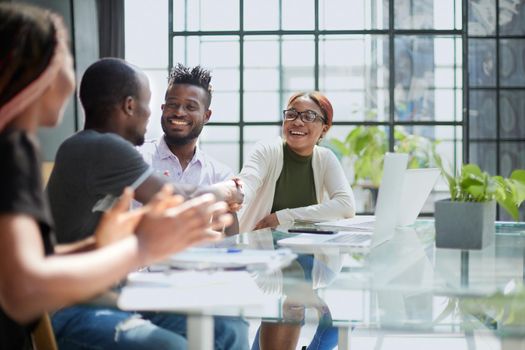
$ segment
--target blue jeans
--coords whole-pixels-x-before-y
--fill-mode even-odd
[[[324,306],[318,307],[319,317],[319,322],[315,333],[310,343],[307,347],[307,350],[330,350],[336,348],[338,341],[338,328],[333,326],[330,311],[324,302],[320,298],[319,301]],[[304,255],[300,254],[296,260],[304,274],[304,279],[307,281],[312,281],[312,274],[314,263],[314,255]],[[256,333],[254,341],[252,344],[251,350],[260,350],[259,342],[260,334],[260,327]],[[297,272],[297,268],[295,271],[285,270],[283,274]]]
[[[85,306],[74,306],[60,310],[53,315],[52,322],[58,346],[62,350],[98,350],[109,349],[113,350],[180,349],[187,349],[186,330],[186,317],[182,315],[154,313],[134,313],[112,309],[96,308]],[[214,317],[215,349],[249,349],[248,324],[240,317]]]

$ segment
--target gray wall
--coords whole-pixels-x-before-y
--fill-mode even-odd
[[[98,59],[99,55],[98,22],[96,0],[14,0],[11,2],[21,2],[30,3],[44,8],[48,8],[61,15],[69,31],[71,42],[71,49],[75,59],[75,66],[77,81],[77,87],[81,76],[89,65]],[[39,136],[42,144],[44,161],[53,161],[57,150],[59,146],[64,140],[75,132],[83,127],[83,113],[76,94],[70,98],[67,106],[62,123],[54,129],[40,129]]]

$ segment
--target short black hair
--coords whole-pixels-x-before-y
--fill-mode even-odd
[[[212,93],[212,85],[210,84],[211,78],[211,73],[209,70],[205,69],[199,65],[192,68],[186,66],[180,63],[173,67],[169,75],[168,82],[168,87],[167,91],[175,84],[187,84],[196,86],[200,87],[206,91],[207,95],[206,108],[210,108],[209,107],[211,103]]]
[[[116,58],[104,58],[89,66],[82,78],[79,91],[79,96],[85,112],[86,124],[86,128],[99,127],[104,126],[115,109],[129,96],[139,98],[140,86],[137,70],[124,60]]]

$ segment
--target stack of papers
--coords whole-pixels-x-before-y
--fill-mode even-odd
[[[340,227],[354,230],[371,232],[374,230],[375,220],[375,216],[371,215],[359,215],[352,218],[333,221],[329,221],[317,223],[315,225],[324,226]]]
[[[220,272],[172,271],[168,273],[137,272],[129,274],[126,286],[122,289],[117,304],[122,310],[151,311],[201,311],[226,307],[231,308],[250,306],[259,306],[264,298],[264,295],[248,272],[244,271],[228,272]]]
[[[178,269],[201,270],[240,270],[257,271],[264,270],[269,271],[283,268],[289,265],[297,256],[290,249],[267,250],[239,249],[235,248],[191,248],[174,255],[169,259],[169,265],[173,268]]]

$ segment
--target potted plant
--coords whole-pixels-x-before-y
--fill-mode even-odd
[[[519,217],[519,206],[525,199],[525,170],[514,170],[508,179],[501,176],[492,176],[481,170],[476,164],[467,164],[463,165],[459,174],[453,176],[444,170],[441,160],[437,158],[440,168],[448,183],[451,198],[446,200],[438,201],[435,204],[436,247],[466,249],[481,249],[493,242],[496,213],[496,201],[517,221]]]

